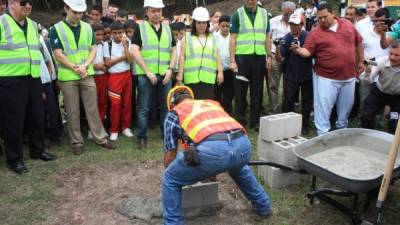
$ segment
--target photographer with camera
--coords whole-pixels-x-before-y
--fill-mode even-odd
[[[293,49],[300,47],[304,44],[308,33],[304,30],[302,30],[304,23],[304,17],[299,14],[292,14],[289,19],[290,33],[286,34],[280,41],[274,41],[275,44],[279,44],[280,48],[280,51],[276,51],[275,56],[277,60],[282,61],[283,83],[284,94],[283,98],[282,109],[283,112],[290,112],[294,111],[294,105],[298,98],[299,91],[301,90],[301,99],[303,124],[302,133],[307,135],[308,131],[310,112],[311,112],[313,100],[312,75],[312,58],[304,58],[294,53]]]
[[[400,20],[393,24],[393,23],[392,19],[391,21],[387,21],[384,23],[380,24],[379,28],[381,32],[381,39],[380,44],[382,48],[387,48],[397,40],[400,40]]]
[[[388,126],[388,132],[394,134],[400,111],[400,42],[396,41],[391,47],[389,56],[383,58],[377,62],[377,66],[373,67],[371,72],[367,71],[368,77],[371,83],[378,75],[378,80],[373,85],[369,94],[364,103],[364,108],[361,120],[361,127],[365,128],[374,129],[375,127],[375,116],[387,105],[389,105],[391,109],[390,118]]]

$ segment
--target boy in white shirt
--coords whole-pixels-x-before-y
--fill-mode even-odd
[[[179,59],[181,46],[182,41],[185,35],[185,24],[182,22],[178,22],[170,24],[171,30],[176,41],[176,53],[177,59]],[[173,75],[172,80],[173,78],[173,84],[175,84],[176,80],[176,76],[178,72],[178,69],[179,63],[177,60],[176,64],[173,69]]]
[[[93,62],[93,66],[95,71],[94,79],[96,84],[97,93],[98,109],[100,118],[104,127],[105,123],[104,122],[107,111],[108,101],[108,77],[107,68],[104,61],[104,49],[103,45],[104,31],[104,26],[98,23],[92,26],[95,33],[95,45],[97,50],[96,52],[96,56]]]
[[[213,34],[217,41],[219,46],[219,50],[222,64],[223,68],[224,81],[221,86],[216,85],[216,98],[221,104],[226,112],[232,115],[232,102],[234,94],[234,75],[233,71],[229,69],[230,62],[229,47],[230,35],[229,31],[230,27],[230,17],[226,15],[222,15],[219,19],[219,31]]]
[[[118,137],[118,133],[122,130],[123,134],[128,137],[134,137],[130,128],[131,124],[132,105],[131,107],[132,89],[132,80],[130,68],[130,64],[133,60],[133,56],[129,50],[130,46],[129,40],[125,37],[124,27],[122,23],[118,22],[113,22],[111,25],[111,31],[112,41],[104,43],[104,51],[105,63],[108,68],[109,76],[109,92],[111,125],[110,130],[110,140],[116,141]]]

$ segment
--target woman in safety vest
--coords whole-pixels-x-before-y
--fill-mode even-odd
[[[198,7],[193,12],[192,18],[193,18],[191,33],[187,33],[185,38],[182,42],[181,51],[179,62],[179,71],[177,77],[178,83],[183,84],[190,87],[193,91],[196,99],[213,99],[215,96],[215,84],[221,85],[223,82],[223,71],[221,61],[219,55],[218,45],[216,39],[209,33],[209,13],[207,9],[203,7]]]

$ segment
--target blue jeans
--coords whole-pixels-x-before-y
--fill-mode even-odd
[[[138,133],[137,137],[140,139],[147,139],[147,130],[149,122],[150,110],[152,102],[153,94],[157,94],[158,94],[159,98],[160,114],[160,126],[162,130],[164,122],[167,111],[167,105],[166,103],[167,95],[172,86],[171,80],[165,85],[161,84],[164,77],[157,75],[157,86],[152,85],[149,79],[144,75],[139,75],[138,78],[138,111],[137,116],[138,120],[137,124],[138,128]],[[158,93],[154,90],[156,86],[158,89]]]
[[[336,105],[337,113],[336,129],[346,128],[348,124],[348,117],[351,111],[354,101],[355,83],[355,79],[347,81],[338,81],[330,79],[325,78],[318,75],[313,75],[314,101],[314,111],[315,115],[314,120],[318,136],[329,132],[330,128],[330,121],[329,119],[334,105]]]
[[[214,175],[227,171],[232,178],[246,197],[252,204],[253,209],[260,215],[266,215],[272,212],[269,197],[262,187],[257,181],[251,170],[247,164],[251,156],[251,144],[246,135],[230,141],[204,141],[197,146],[200,164],[195,167],[187,165],[184,161],[184,157],[182,152],[178,153],[176,158],[167,168],[164,173],[163,182],[163,213],[164,225],[183,225],[183,218],[181,204],[181,196],[182,186],[186,185],[190,185]]]

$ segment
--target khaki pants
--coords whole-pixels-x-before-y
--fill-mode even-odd
[[[271,114],[275,114],[280,112],[280,106],[279,91],[279,87],[282,74],[282,73],[281,69],[280,71],[281,63],[276,61],[275,56],[275,54],[272,54],[272,67],[268,74],[268,89],[270,112]]]
[[[90,130],[97,144],[103,144],[107,142],[106,135],[107,135],[100,120],[97,103],[97,94],[96,87],[93,76],[89,76],[81,80],[74,81],[60,82],[59,80],[59,85],[63,94],[64,98],[64,102],[68,117],[68,129],[72,145],[83,145],[84,141],[81,133],[80,118],[80,104],[79,99],[81,98],[86,114],[87,119]]]

